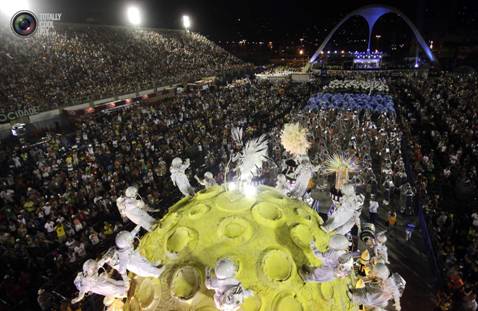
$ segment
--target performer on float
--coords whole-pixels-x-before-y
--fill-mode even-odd
[[[374,252],[377,264],[378,263],[390,264],[388,257],[388,247],[384,244],[387,242],[386,231],[382,231],[377,234],[375,239],[376,243],[374,248]]]
[[[279,191],[281,194],[286,195],[288,194],[289,190],[288,182],[286,176],[283,174],[279,174],[277,177],[275,189]]]
[[[323,231],[327,232],[335,231],[336,234],[345,234],[349,233],[353,226],[357,225],[360,232],[360,217],[361,211],[364,201],[363,195],[356,195],[355,190],[353,185],[348,184],[344,186],[341,191],[343,195],[340,201],[339,205],[335,210],[330,216],[325,225],[321,227]]]
[[[94,293],[108,297],[119,298],[123,298],[127,297],[127,292],[128,288],[124,282],[119,280],[115,280],[107,276],[106,273],[98,274],[98,269],[100,268],[95,260],[89,258],[83,265],[83,271],[77,274],[74,283],[79,292],[78,296],[71,300],[72,304],[75,304],[82,300],[87,293]]]
[[[358,281],[360,281],[356,284],[364,284],[371,272],[372,265],[370,261],[370,254],[368,250],[366,249],[361,253],[359,258],[356,263],[357,267],[357,275],[361,277]],[[363,287],[361,286],[356,286],[359,287]]]
[[[375,308],[374,310],[383,311],[387,307],[389,300],[393,299],[395,308],[396,311],[400,311],[401,309],[400,298],[405,288],[406,282],[397,272],[390,276],[390,272],[386,265],[379,263],[374,268],[372,273],[375,278],[375,281],[369,283],[363,288],[359,288],[351,289],[349,295],[353,303],[370,307]]]
[[[374,249],[376,245],[376,240],[375,225],[372,223],[365,223],[362,227],[361,229],[360,238],[365,245],[366,249],[370,252],[374,253]]]
[[[304,266],[300,272],[302,279],[306,282],[316,282],[321,283],[330,281],[347,276],[352,271],[353,265],[353,257],[349,252],[350,242],[344,235],[333,235],[329,241],[329,250],[322,254],[316,247],[315,242],[311,241],[310,247],[316,257],[322,261],[322,266],[318,267],[314,267]]]
[[[138,227],[131,232],[127,231],[122,231],[117,234],[115,241],[117,248],[117,257],[118,259],[117,270],[125,281],[127,278],[127,270],[141,277],[151,277],[158,278],[165,269],[165,266],[158,268],[152,264],[137,251],[134,248],[134,239],[138,232]]]
[[[294,176],[296,180],[294,186],[294,188],[290,191],[289,195],[296,198],[301,199],[304,195],[306,193],[309,182],[313,175],[316,169],[311,163],[309,157],[305,155],[301,156],[301,160],[299,165],[295,171]]]
[[[281,133],[281,143],[287,152],[293,156],[299,164],[295,170],[291,177],[296,179],[294,187],[288,195],[301,199],[305,193],[310,180],[317,169],[312,165],[308,156],[307,153],[311,145],[307,137],[307,130],[298,123],[289,123],[284,125],[284,127]]]
[[[207,172],[205,173],[204,174],[204,179],[200,179],[196,174],[194,177],[197,181],[200,184],[205,187],[205,189],[212,187],[217,185],[216,179],[215,181],[213,174],[211,172]]]
[[[173,159],[170,169],[171,177],[172,183],[173,181],[174,186],[177,186],[181,193],[185,196],[194,196],[194,190],[190,184],[188,179],[185,173],[186,169],[190,167],[190,162],[188,158],[183,164],[182,159],[177,157]]]
[[[224,258],[217,261],[214,271],[214,275],[211,274],[211,270],[208,266],[206,269],[206,280],[205,284],[207,288],[215,291],[214,298],[215,305],[219,310],[226,311],[234,311],[238,310],[244,301],[244,299],[253,295],[251,291],[244,289],[239,281],[235,278],[238,268],[230,259]]]
[[[120,196],[116,201],[117,206],[120,213],[123,218],[127,218],[137,225],[142,227],[149,232],[150,232],[155,221],[155,219],[146,212],[155,212],[158,210],[151,209],[146,206],[144,202],[139,195],[137,187],[128,187],[125,192],[125,196]]]

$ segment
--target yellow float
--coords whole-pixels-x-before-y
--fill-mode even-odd
[[[245,311],[326,311],[359,310],[349,300],[346,293],[350,278],[341,279],[326,283],[304,283],[297,271],[303,265],[321,265],[320,261],[316,259],[309,247],[310,241],[314,239],[319,250],[326,251],[329,235],[320,230],[319,226],[323,221],[312,209],[303,202],[285,197],[272,188],[259,185],[257,195],[249,198],[238,191],[228,191],[222,186],[215,186],[183,199],[170,208],[169,212],[161,219],[155,229],[142,238],[139,245],[139,252],[152,262],[160,262],[168,267],[159,279],[133,278],[128,298],[124,306],[124,310],[160,311],[217,311],[213,299],[214,292],[206,289],[204,284],[206,267],[214,268],[217,259],[226,257],[235,262],[239,268],[236,277],[245,288],[254,292],[254,296],[246,299],[240,310]]]

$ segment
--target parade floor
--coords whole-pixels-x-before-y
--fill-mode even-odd
[[[398,214],[398,219],[397,226],[388,238],[387,244],[389,253],[390,267],[391,272],[399,272],[407,282],[406,288],[401,299],[402,311],[429,310],[433,310],[434,306],[433,301],[433,285],[434,279],[432,265],[428,260],[422,235],[418,227],[414,232],[410,241],[405,241],[405,224],[412,222],[416,222],[417,216],[407,216]],[[387,210],[382,207],[379,211],[379,219],[376,225],[376,231],[386,230],[385,222],[387,217]],[[368,219],[368,211],[364,211],[362,215],[363,220]],[[388,310],[394,310],[391,303]]]

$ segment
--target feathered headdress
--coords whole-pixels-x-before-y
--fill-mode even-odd
[[[330,174],[336,174],[336,180],[335,189],[339,190],[348,182],[349,178],[349,173],[357,171],[359,167],[355,163],[353,157],[349,157],[342,154],[335,154],[329,157],[326,161],[326,172]]]
[[[306,154],[310,146],[310,142],[307,139],[307,130],[301,127],[299,123],[286,123],[281,133],[281,143],[287,151],[293,155],[297,156]]]
[[[239,158],[237,169],[239,173],[239,180],[244,181],[250,181],[253,177],[257,175],[259,171],[262,167],[263,162],[268,159],[268,142],[265,135],[263,135],[258,138],[253,139],[247,142],[243,149]]]
[[[231,134],[233,141],[237,144],[242,146],[243,144],[243,140],[242,142],[243,136],[243,129],[238,127],[233,127],[231,130]]]

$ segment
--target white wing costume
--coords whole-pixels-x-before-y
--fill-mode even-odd
[[[190,196],[194,195],[194,190],[190,184],[188,179],[185,173],[186,169],[190,167],[190,162],[188,158],[183,164],[183,160],[179,158],[175,158],[172,162],[170,169],[171,177],[172,183],[173,181],[174,186],[177,186],[181,193],[185,196]]]
[[[268,160],[268,142],[264,134],[258,138],[248,141],[244,147],[238,158],[238,164],[236,170],[238,173],[238,178],[241,185],[245,185],[250,184],[254,176],[258,175],[263,163]]]
[[[243,129],[238,127],[233,127],[231,130],[231,135],[233,140],[237,145],[242,146],[243,144]]]
[[[326,223],[322,228],[326,232],[335,231],[336,234],[345,234],[349,233],[353,226],[356,225],[360,228],[360,215],[364,200],[362,195],[356,195],[353,185],[345,185],[342,190],[343,196],[341,199],[341,202],[337,209],[335,210],[329,218]]]

